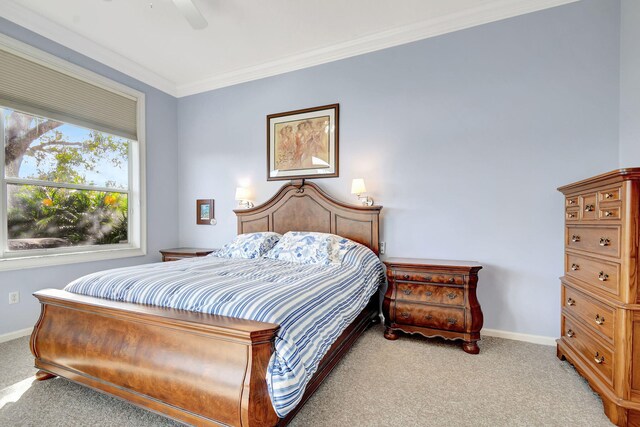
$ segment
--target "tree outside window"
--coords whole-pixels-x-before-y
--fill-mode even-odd
[[[0,108],[1,123],[4,131],[4,178],[6,205],[7,249],[15,251],[73,246],[121,244],[128,242],[129,192],[129,156],[131,141],[120,137],[54,120],[43,118],[6,108]]]

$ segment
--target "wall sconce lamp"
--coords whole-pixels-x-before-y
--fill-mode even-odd
[[[363,206],[373,206],[374,202],[372,198],[367,196],[362,196],[367,191],[365,186],[364,179],[359,178],[352,180],[351,194],[356,194]]]
[[[239,202],[238,207],[247,209],[255,206],[249,199],[250,195],[249,189],[242,187],[236,187],[235,200]]]

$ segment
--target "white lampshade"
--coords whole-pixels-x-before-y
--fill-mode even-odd
[[[357,179],[353,179],[352,181],[351,194],[355,194],[358,195],[366,193],[366,189],[364,181],[364,179],[359,178]]]
[[[250,194],[249,189],[247,188],[241,187],[237,187],[236,190],[235,196],[235,200],[239,201],[244,200],[249,200]]]

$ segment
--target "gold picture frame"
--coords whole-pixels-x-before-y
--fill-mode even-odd
[[[267,115],[267,181],[282,180],[339,177],[339,104],[332,104],[323,106]]]

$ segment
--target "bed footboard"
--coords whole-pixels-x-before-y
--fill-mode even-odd
[[[275,324],[128,303],[116,302],[74,294],[59,290],[44,290],[34,294],[42,304],[41,315],[31,337],[31,350],[35,358],[35,366],[45,372],[63,377],[121,398],[174,419],[194,425],[273,426],[279,421],[272,407],[265,380],[267,367],[274,347],[274,338],[279,326]]]

